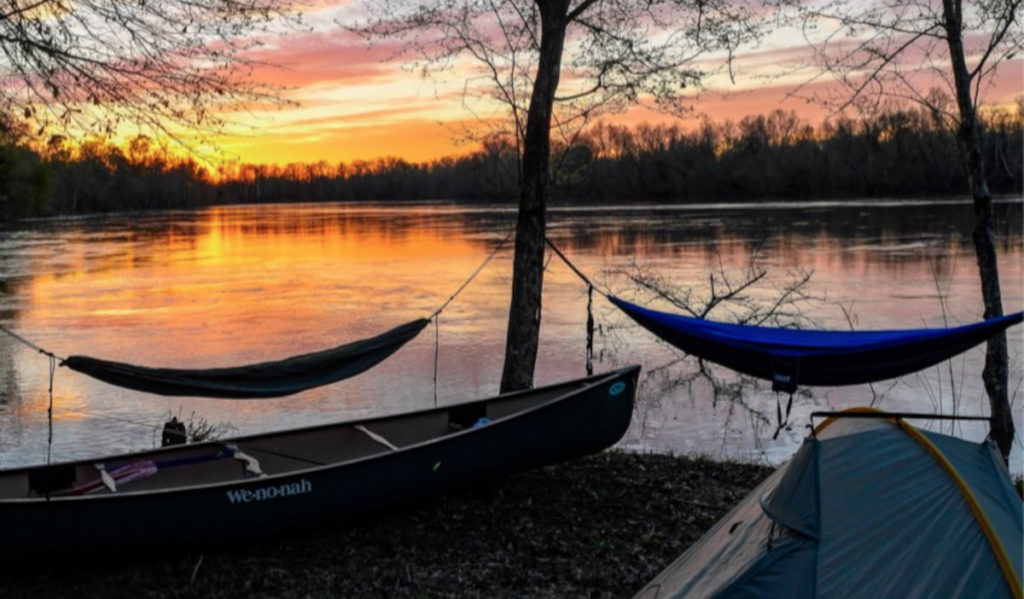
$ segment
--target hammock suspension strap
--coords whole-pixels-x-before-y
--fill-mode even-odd
[[[439,353],[439,323],[440,315],[455,298],[477,277],[497,254],[497,253],[503,249],[514,234],[515,229],[511,229],[479,266],[471,274],[428,318],[434,321],[435,327],[435,340],[433,374],[433,385],[434,407],[437,407],[438,399],[438,375]]]
[[[593,285],[588,285],[587,319],[586,324],[586,370],[587,376],[593,376],[594,348],[594,328],[593,305],[593,295],[594,289]]]
[[[0,331],[25,346],[47,357],[49,362],[47,421],[47,438],[46,463],[50,464],[52,460],[54,401],[53,395],[55,372],[58,365],[63,366],[66,359],[32,342],[4,326],[0,325]],[[439,332],[439,317],[442,312],[484,269],[490,262],[507,244],[514,234],[513,228],[496,246],[486,258],[455,291],[428,318],[435,321],[435,344],[433,374],[434,402],[436,408],[438,400]],[[259,475],[259,469],[258,462],[254,462],[256,467],[248,469],[251,473]],[[149,427],[149,425],[135,421],[127,421],[131,423]],[[248,464],[247,456],[240,456]],[[106,415],[96,414],[102,418]]]
[[[64,358],[37,345],[0,324],[0,332],[7,334],[7,335],[38,353],[63,362]]]
[[[52,352],[35,344],[0,324],[0,332],[4,333],[20,343],[42,355],[46,356],[48,360],[48,395],[47,418],[47,437],[46,464],[50,465],[52,458],[53,432],[53,421],[54,401],[53,394],[55,373],[59,360],[62,364],[64,359]],[[47,500],[50,494],[47,491]]]
[[[48,396],[47,419],[47,428],[48,434],[47,438],[46,461],[47,466],[51,463],[52,455],[53,433],[53,393],[55,373],[58,360],[62,363],[64,359],[54,353],[33,343],[4,326],[0,326],[0,332],[4,333],[20,343],[47,357],[48,361]],[[49,493],[47,493],[47,500],[49,497]]]
[[[553,251],[570,269],[576,275],[587,285],[593,290],[595,290],[603,296],[608,297],[610,294],[598,287],[570,261],[560,249],[553,243],[549,237],[545,237],[545,242]]]
[[[53,438],[53,386],[57,362],[57,358],[52,354],[48,354],[49,368],[48,397],[47,419],[48,433],[46,463],[48,466],[51,462]]]
[[[438,402],[438,374],[439,352],[439,324],[440,314],[436,314],[433,318],[435,326],[434,360],[433,365],[433,392],[434,406],[436,409]]]
[[[504,247],[514,234],[515,230],[513,228],[505,237],[494,249],[469,277],[442,304],[439,308],[432,313],[428,318],[433,318],[437,316],[466,288],[483,270],[501,249]]]
[[[586,337],[585,355],[586,371],[588,376],[593,375],[594,355],[594,342],[595,320],[593,314],[593,295],[595,290],[604,297],[610,297],[607,292],[599,288],[571,262],[559,248],[546,236],[545,242],[570,270],[586,284],[588,297],[587,304]]]
[[[777,426],[772,438],[773,440],[777,439],[782,430],[787,427],[789,423],[789,419],[793,402],[793,397],[794,393],[790,392],[784,415],[778,393],[776,393],[777,421]]]
[[[586,337],[585,357],[586,363],[586,372],[588,376],[593,375],[594,355],[594,343],[595,321],[593,313],[593,296],[595,291],[607,298],[609,294],[595,285],[587,276],[582,273],[549,238],[545,236],[545,242],[570,270],[586,284],[588,297],[587,304]]]

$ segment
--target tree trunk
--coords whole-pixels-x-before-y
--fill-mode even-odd
[[[972,79],[966,64],[962,35],[962,4],[960,0],[943,0],[943,9],[960,119],[957,137],[965,162],[974,205],[975,223],[972,236],[980,275],[985,319],[1003,316],[1003,311],[995,245],[995,231],[991,197],[987,182],[975,108],[971,92]],[[1009,457],[1015,433],[1015,428],[1008,398],[1008,357],[1006,333],[1002,332],[988,340],[985,364],[982,376],[990,404],[991,418],[991,437],[998,445],[1005,460]]]
[[[569,0],[539,1],[542,23],[540,55],[526,123],[513,272],[513,279],[501,392],[532,388],[539,338],[542,294],[550,150],[550,130],[555,93],[558,86]]]

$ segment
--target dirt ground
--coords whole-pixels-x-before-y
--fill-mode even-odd
[[[445,495],[420,505],[342,525],[245,546],[172,553],[144,559],[111,558],[85,567],[55,564],[0,574],[0,597],[120,597],[285,598],[352,597],[629,597],[698,538],[771,471],[767,467],[660,455],[607,452],[591,457],[509,477],[501,483]]]

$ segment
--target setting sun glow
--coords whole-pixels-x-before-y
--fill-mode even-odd
[[[271,65],[256,73],[257,78],[281,86],[286,100],[294,102],[281,108],[233,115],[234,126],[215,140],[226,158],[246,163],[285,164],[293,162],[348,162],[392,156],[416,163],[472,152],[479,148],[466,133],[485,129],[482,122],[505,117],[503,112],[466,81],[480,76],[474,65],[462,61],[449,71],[436,76],[423,75],[410,55],[395,41],[378,41],[371,45],[344,27],[359,19],[358,3],[339,2],[323,3],[309,15],[310,31],[293,31],[265,45],[255,57]],[[741,47],[736,56],[734,81],[722,73],[704,81],[705,89],[692,98],[690,115],[680,125],[693,128],[706,118],[720,122],[779,110],[794,110],[811,125],[831,116],[828,107],[809,101],[808,97],[827,91],[830,82],[815,75],[812,53],[798,30],[781,28],[756,47]],[[1024,91],[1024,58],[1014,58],[1003,63],[983,99],[988,105],[1009,105]],[[604,121],[627,125],[671,121],[675,119],[640,104],[622,113],[604,115]],[[927,89],[937,83],[921,75],[920,85]]]

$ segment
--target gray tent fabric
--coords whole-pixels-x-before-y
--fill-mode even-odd
[[[781,480],[769,497],[764,494],[760,499],[762,508],[771,519],[788,528],[807,537],[817,540],[820,536],[818,520],[818,467],[816,462],[819,454],[816,439],[812,438],[804,443],[793,458],[785,476]]]
[[[831,422],[806,441],[791,461],[777,470],[692,547],[646,586],[637,597],[656,599],[668,597],[764,598],[791,597],[1020,597],[1024,540],[1021,501],[1004,466],[989,442],[973,443],[936,433],[918,431],[901,421],[839,419]]]
[[[759,498],[776,486],[785,472],[781,469],[773,473],[738,504],[678,560],[665,570],[637,595],[637,599],[651,599],[663,597],[712,597],[716,591],[742,575],[761,557],[766,542],[772,531],[772,522],[760,507]]]
[[[1024,546],[1019,533],[1023,520],[1019,497],[1012,487],[1001,483],[1005,480],[1010,480],[1010,475],[996,447],[991,444],[974,444],[953,437],[921,431],[939,448],[969,485],[979,503],[1007,551],[1011,562],[1017,566],[1018,577],[1024,562]]]
[[[429,319],[419,319],[397,327],[372,338],[363,339],[326,350],[293,357],[283,360],[235,367],[192,370],[165,368],[152,368],[82,356],[69,356],[61,365],[117,386],[167,396],[190,396],[229,399],[268,398],[285,396],[349,378],[367,370],[387,358],[420,333],[429,323]]]

